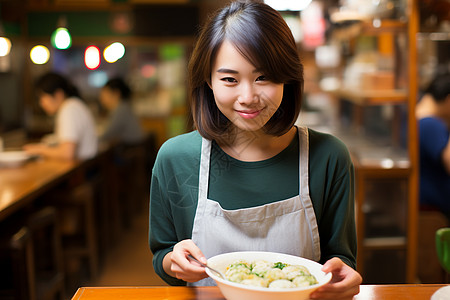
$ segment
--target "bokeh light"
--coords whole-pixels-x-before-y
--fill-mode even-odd
[[[107,47],[105,49],[103,53],[104,59],[109,63],[113,63],[120,59],[124,56],[125,52],[125,48],[123,44],[119,42],[114,42],[116,43],[113,43]]]
[[[0,37],[0,56],[5,56],[9,54],[12,46],[11,42],[8,38],[2,37]]]
[[[264,2],[273,8],[280,11],[300,11],[306,8],[311,2],[311,0],[265,0]]]
[[[42,45],[37,45],[32,48],[30,52],[30,57],[33,63],[36,64],[43,64],[47,63],[50,57],[50,52],[47,47],[46,47]]]
[[[93,87],[98,88],[102,87],[106,84],[108,80],[108,76],[106,72],[97,70],[98,71],[90,72],[90,74],[88,76],[88,84]]]
[[[146,78],[150,78],[154,76],[156,73],[156,67],[154,65],[150,64],[146,64],[142,66],[140,72],[142,77]]]
[[[61,27],[56,29],[53,33],[51,37],[51,42],[53,46],[54,47],[58,49],[66,49],[70,48],[72,44],[72,40],[71,36],[69,32],[66,28]]]
[[[92,45],[88,47],[87,47],[85,51],[85,55],[84,59],[86,67],[91,70],[97,69],[100,65],[100,51],[98,47]]]

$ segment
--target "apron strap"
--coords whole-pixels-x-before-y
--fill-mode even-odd
[[[309,196],[309,165],[308,167],[309,161],[309,133],[307,127],[298,127],[299,143],[299,175],[300,180],[299,185],[299,195],[305,195]]]
[[[311,237],[313,250],[314,260],[319,261],[321,256],[320,245],[320,239],[316,217],[310,196],[309,189],[309,134],[308,127],[298,127],[299,141],[299,176],[300,180],[299,185],[299,193],[305,212],[306,217],[310,230]]]
[[[206,205],[205,206],[208,192],[209,180],[210,157],[211,151],[211,141],[202,137],[202,144],[200,164],[199,173],[199,189],[198,198],[197,211],[202,215],[203,215]]]

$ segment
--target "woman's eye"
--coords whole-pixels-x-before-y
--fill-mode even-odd
[[[220,80],[231,83],[235,83],[236,81],[234,78],[230,77],[227,77],[223,78]]]
[[[266,79],[267,81],[266,76],[262,75],[260,76],[255,80],[258,81],[266,81]]]

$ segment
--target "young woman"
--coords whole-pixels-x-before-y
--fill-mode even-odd
[[[109,118],[104,131],[101,136],[101,141],[116,142],[131,145],[140,143],[144,139],[144,134],[140,125],[138,117],[135,115],[129,102],[131,94],[131,90],[122,78],[114,78],[109,80],[102,89],[100,95],[100,102],[109,111]]]
[[[197,130],[171,139],[161,147],[153,170],[150,201],[150,246],[154,256],[154,269],[165,281],[173,285],[211,285],[203,268],[187,259],[188,253],[205,263],[208,257],[231,251],[254,250],[280,252],[304,257],[324,264],[323,271],[333,273],[333,281],[310,296],[314,298],[349,299],[359,291],[361,276],[354,270],[356,262],[356,244],[353,185],[353,167],[346,147],[334,137],[308,129],[294,126],[300,110],[303,87],[303,69],[292,34],[280,14],[265,4],[234,2],[220,11],[202,30],[189,64],[189,73],[193,119]]]
[[[416,105],[416,115],[419,121],[420,173],[420,204],[422,209],[435,209],[440,211],[445,214],[450,223],[450,204],[449,200],[450,190],[450,73],[438,74],[431,82],[420,102]]]
[[[86,159],[91,158],[97,154],[97,138],[94,118],[86,105],[82,102],[76,89],[68,80],[59,74],[50,72],[39,78],[36,84],[40,107],[49,115],[55,115],[55,127],[56,143],[48,144],[44,143],[34,144],[29,144],[24,147],[27,152],[34,154],[63,159]]]

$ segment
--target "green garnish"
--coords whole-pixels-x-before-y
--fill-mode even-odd
[[[278,263],[274,263],[274,268],[277,268],[282,270],[283,268],[287,266],[288,265],[280,262],[276,262]]]

